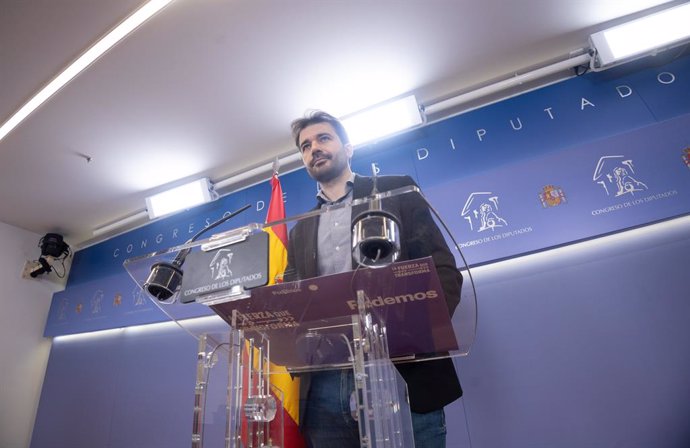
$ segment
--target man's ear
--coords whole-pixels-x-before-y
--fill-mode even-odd
[[[351,159],[353,154],[353,148],[351,144],[349,143],[348,143],[344,145],[344,146],[347,152],[348,158],[349,159]]]

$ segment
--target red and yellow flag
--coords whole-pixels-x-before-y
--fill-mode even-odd
[[[299,378],[293,378],[284,367],[271,363],[271,372],[280,372],[270,375],[271,384],[283,392],[284,426],[284,447],[289,448],[302,448],[306,446],[298,427],[299,423]],[[284,223],[274,226],[268,227],[264,230],[269,234],[269,285],[282,281],[282,276],[287,264],[287,227]],[[270,180],[271,186],[271,196],[268,208],[266,222],[270,223],[285,218],[285,211],[282,188],[278,176],[275,172]]]
[[[287,228],[285,224],[279,224],[265,229],[269,236],[269,285],[282,280],[282,276],[287,264],[287,247],[288,243],[287,234]],[[269,203],[266,221],[268,223],[284,219],[285,217],[285,211],[282,188],[278,176],[274,173],[270,181],[271,185],[271,197]]]

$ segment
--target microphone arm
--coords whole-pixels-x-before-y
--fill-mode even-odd
[[[174,300],[174,296],[181,284],[183,273],[181,268],[186,258],[191,251],[191,248],[186,248],[179,251],[172,262],[160,262],[154,263],[151,267],[151,271],[146,281],[143,286],[146,291],[152,296],[164,303],[172,303]],[[218,220],[203,229],[196,234],[185,243],[186,244],[193,242],[203,234],[250,208],[250,203],[241,208]]]
[[[184,243],[187,244],[191,243],[195,241],[202,235],[208,231],[224,223],[235,216],[243,212],[248,209],[251,205],[247,203],[246,205],[224,217],[212,223],[208,226],[198,232],[188,240]],[[187,256],[191,252],[191,248],[181,249],[172,262],[172,264],[179,268],[184,262]]]
[[[370,211],[382,211],[381,198],[377,197],[379,193],[377,185],[378,178],[377,175],[375,163],[371,163],[372,173],[372,177],[373,185],[372,189],[371,194],[372,199],[370,203]]]

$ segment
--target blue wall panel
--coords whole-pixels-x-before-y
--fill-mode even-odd
[[[32,439],[31,447],[189,447],[191,443],[192,410],[196,359],[196,341],[178,327],[170,325],[154,330],[120,330],[84,339],[54,340]]]
[[[643,229],[567,248],[476,269],[474,274],[480,305],[480,320],[476,342],[469,357],[459,360],[457,366],[465,391],[464,402],[473,447],[640,447],[684,448],[689,444],[690,392],[690,352],[687,348],[690,332],[686,317],[690,314],[690,296],[684,279],[690,259],[690,218],[664,223],[653,231]]]

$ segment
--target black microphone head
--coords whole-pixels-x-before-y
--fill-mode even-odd
[[[400,227],[397,217],[392,213],[379,209],[362,212],[353,220],[352,233],[352,241],[353,257],[358,264],[369,267],[383,267],[398,260],[400,253]]]
[[[374,238],[370,237],[369,239],[362,241],[359,245],[359,249],[363,257],[372,260],[380,260],[385,259],[394,251],[394,246],[391,241],[383,238]]]
[[[150,273],[144,285],[144,289],[153,297],[162,302],[173,302],[170,300],[180,287],[183,275],[183,271],[173,264],[166,262],[160,262],[152,265]]]

